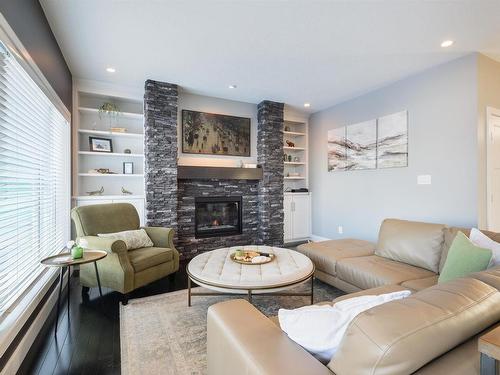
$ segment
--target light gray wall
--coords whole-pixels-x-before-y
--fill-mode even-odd
[[[477,219],[477,57],[473,54],[426,71],[376,91],[312,115],[310,121],[310,184],[312,193],[313,234],[329,238],[353,237],[370,240],[376,240],[380,223],[384,218],[391,217],[468,226],[475,225]],[[360,171],[327,172],[327,130],[334,128],[371,119],[408,109],[409,125],[409,167],[403,168]],[[416,185],[417,175],[432,174],[432,185]],[[337,233],[337,225],[343,225],[344,235]]]
[[[257,163],[256,139],[257,129],[257,105],[255,104],[218,98],[181,92],[179,95],[178,108],[178,137],[179,165],[227,166],[238,166],[241,159],[245,163]],[[182,126],[182,109],[221,114],[250,118],[251,120],[251,153],[250,157],[210,155],[188,154],[182,153],[182,136],[181,132]]]

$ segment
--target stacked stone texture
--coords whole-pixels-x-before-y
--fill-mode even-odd
[[[177,180],[177,172],[178,86],[172,84],[148,80],[145,84],[144,107],[145,129],[145,181],[147,225],[173,228],[176,232],[175,243],[182,258],[191,258],[199,253],[223,247],[253,244],[262,244],[276,246],[283,246],[283,161],[282,157],[283,123],[283,104],[264,100],[258,106],[257,158],[263,169],[263,177],[262,181],[213,179],[201,180]],[[242,226],[244,232],[240,235],[195,239],[195,197],[242,196]]]
[[[178,239],[176,243],[176,247],[179,251],[182,258],[191,258],[199,253],[223,247],[245,245],[255,243],[258,237],[259,221],[259,217],[258,213],[259,207],[258,181],[242,180],[229,180],[221,179],[199,180],[178,180],[178,204],[177,208],[178,220]],[[201,238],[195,238],[195,197],[226,197],[228,196],[242,196],[242,234],[219,237]]]
[[[258,243],[271,246],[283,246],[284,240],[284,229],[283,225],[284,221],[283,196],[284,177],[283,150],[283,126],[284,104],[270,101],[262,101],[258,106],[257,152],[258,162],[263,167],[263,178],[259,184],[259,224]]]
[[[172,228],[177,231],[177,123],[178,89],[177,85],[151,80],[147,80],[145,84],[144,106],[145,134],[144,140],[146,209],[147,225]]]

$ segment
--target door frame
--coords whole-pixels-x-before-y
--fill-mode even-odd
[[[486,225],[488,230],[491,230],[492,216],[492,209],[491,205],[492,201],[492,181],[490,169],[492,157],[492,129],[493,125],[491,121],[493,117],[500,118],[500,109],[492,107],[487,107],[486,110],[486,203],[486,208],[487,218]]]

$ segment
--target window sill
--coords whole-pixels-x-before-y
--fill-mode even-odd
[[[48,268],[31,287],[13,309],[9,312],[6,315],[0,323],[0,357],[2,357],[31,316],[35,310],[39,305],[49,290],[54,281],[57,279],[58,273],[56,268]]]

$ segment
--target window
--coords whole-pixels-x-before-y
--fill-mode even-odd
[[[39,263],[42,258],[60,252],[70,236],[70,126],[64,117],[23,68],[14,55],[10,53],[0,43],[0,317],[5,316],[18,300],[42,274],[44,267]]]

